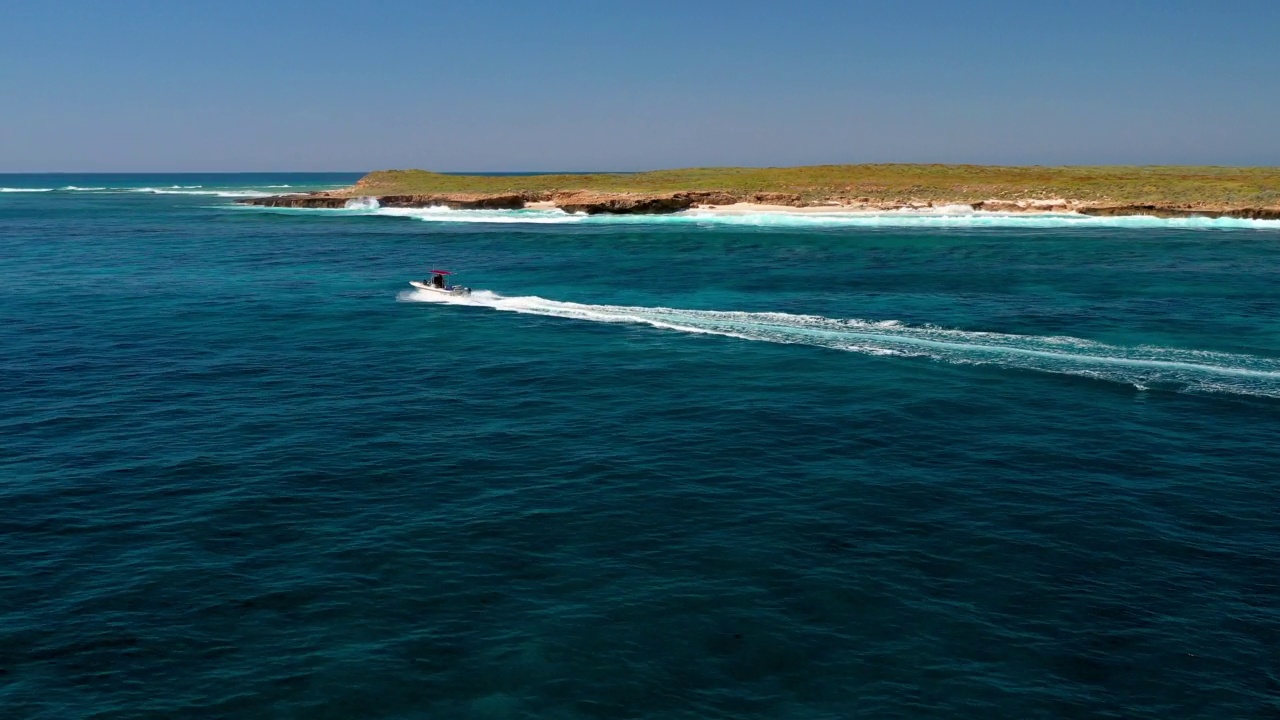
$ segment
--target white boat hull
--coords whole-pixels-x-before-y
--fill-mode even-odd
[[[410,281],[409,284],[418,289],[444,295],[457,296],[468,295],[472,294],[470,288],[459,286],[453,286],[437,287],[428,283],[420,281]]]

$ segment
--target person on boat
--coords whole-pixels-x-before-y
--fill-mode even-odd
[[[438,274],[433,276],[432,281],[432,285],[437,288],[444,289],[444,277]]]

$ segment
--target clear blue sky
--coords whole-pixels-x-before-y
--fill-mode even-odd
[[[636,169],[712,165],[781,165],[880,161],[1030,164],[1171,164],[1280,165],[1280,0],[1030,0],[804,1],[652,1],[432,2],[427,0],[218,2],[111,0],[0,0],[0,171],[363,170],[392,167],[468,170]]]

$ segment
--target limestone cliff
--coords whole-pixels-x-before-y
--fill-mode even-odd
[[[740,203],[793,207],[827,207],[834,211],[924,210],[951,205],[967,206],[975,210],[1011,213],[1071,212],[1101,216],[1140,215],[1163,217],[1233,217],[1249,219],[1280,219],[1280,207],[1238,207],[1209,204],[1136,204],[1093,202],[1062,199],[959,201],[875,200],[834,195],[825,198],[807,199],[798,194],[775,192],[694,191],[657,193],[568,192],[391,194],[371,196],[383,207],[513,210],[525,208],[531,202],[545,203],[569,213],[602,214],[665,214],[706,206],[719,206]],[[306,208],[343,208],[352,200],[363,197],[358,186],[346,190],[242,199],[240,203],[259,206]]]

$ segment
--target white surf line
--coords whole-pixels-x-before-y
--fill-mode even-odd
[[[373,198],[354,198],[343,208],[275,208],[248,206],[261,211],[329,214],[336,216],[385,216],[405,218],[431,223],[582,224],[595,225],[680,225],[697,227],[830,228],[1043,229],[1071,228],[1225,230],[1280,230],[1280,220],[1258,220],[1224,217],[1159,218],[1152,216],[1095,216],[1073,213],[1006,213],[972,210],[896,211],[872,211],[788,212],[784,211],[722,212],[706,209],[695,209],[670,214],[648,215],[624,215],[569,213],[555,209],[489,210],[437,208],[381,208]]]
[[[922,214],[905,212],[875,212],[811,213],[766,212],[745,214],[716,214],[712,211],[690,211],[681,213],[648,216],[606,215],[587,216],[560,214],[558,222],[586,222],[590,224],[641,224],[781,228],[917,228],[962,229],[1008,228],[1023,229],[1112,228],[1127,229],[1192,229],[1209,230],[1242,229],[1280,230],[1280,221],[1227,218],[1161,218],[1146,216],[1090,216],[1079,214],[1045,213],[1012,214],[983,212]],[[437,212],[415,216],[420,220],[446,222],[457,216]],[[484,222],[484,218],[459,218],[463,221]],[[495,215],[490,222],[510,221]],[[454,211],[459,214],[476,211]]]
[[[803,315],[692,310],[657,307],[593,305],[555,301],[534,296],[507,297],[481,290],[468,297],[453,297],[408,290],[399,296],[401,300],[487,307],[495,310],[598,322],[642,324],[663,329],[786,344],[800,344],[874,355],[922,356],[955,364],[987,364],[1002,367],[1091,377],[1144,387],[1152,383],[1166,383],[1188,390],[1280,397],[1280,359],[1216,352],[1146,346],[1122,347],[1078,338],[1017,335],[904,325],[895,321],[872,321]]]
[[[216,190],[198,190],[143,187],[141,188],[121,188],[118,192],[160,195],[212,196],[217,197],[240,197],[244,198],[261,197],[270,197],[273,193],[255,190],[238,190],[234,189]]]

